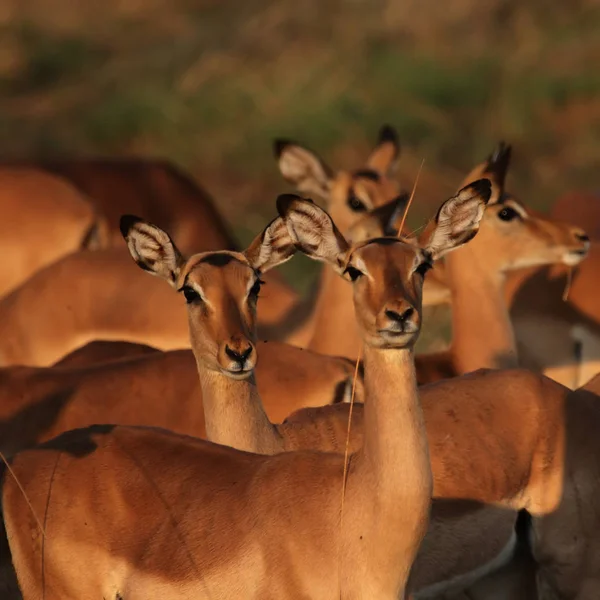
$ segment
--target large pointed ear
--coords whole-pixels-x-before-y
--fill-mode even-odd
[[[285,179],[296,187],[299,191],[316,195],[324,199],[328,198],[333,174],[330,168],[312,151],[294,142],[288,140],[278,139],[274,143],[274,149],[280,171]]]
[[[510,145],[500,142],[488,158],[487,163],[482,175],[490,180],[492,184],[492,196],[490,200],[490,204],[499,202],[505,190],[505,183],[506,177],[510,164],[512,149]]]
[[[252,267],[258,271],[264,273],[280,264],[290,259],[296,252],[296,248],[294,243],[282,218],[278,216],[266,227],[262,233],[257,236],[243,253],[246,257]]]
[[[144,221],[140,218],[132,215],[123,215],[120,220],[120,230],[126,241],[130,253],[137,264],[143,269],[166,280],[175,287],[179,272],[185,261],[181,254],[167,233],[156,226]]]
[[[286,225],[291,238],[298,249],[313,259],[329,263],[340,275],[345,268],[346,256],[349,246],[346,240],[336,227],[328,213],[309,200],[301,198],[292,194],[279,195],[277,202],[277,208],[280,215]]]
[[[409,193],[403,193],[393,200],[370,211],[352,226],[347,234],[347,238],[354,243],[365,241],[373,238],[397,235],[401,220],[406,208],[409,197]]]
[[[511,146],[504,143],[500,142],[495,149],[485,161],[474,167],[464,179],[461,184],[462,188],[482,178],[486,178],[490,180],[492,185],[492,192],[489,204],[493,204],[500,201],[505,190],[505,181],[507,172],[510,164],[511,152]]]
[[[379,132],[377,144],[367,160],[367,166],[383,176],[391,172],[395,166],[400,152],[400,147],[398,134],[394,128],[388,125],[383,125]]]
[[[491,195],[491,182],[486,179],[481,179],[470,184],[462,189],[453,197],[442,204],[436,216],[432,227],[428,228],[425,241],[421,238],[421,245],[431,256],[433,260],[437,260],[446,253],[466,243],[476,235],[487,204]]]

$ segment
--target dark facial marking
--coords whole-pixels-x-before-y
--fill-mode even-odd
[[[360,169],[353,172],[353,176],[357,178],[361,178],[368,179],[372,181],[377,182],[381,180],[380,174],[375,171],[371,169]]]
[[[381,238],[375,238],[369,241],[369,244],[375,244],[382,245],[386,246],[401,242],[399,241],[401,240],[390,237],[383,237]]]
[[[433,266],[430,262],[426,261],[423,261],[414,271],[423,277],[425,277],[425,275]]]
[[[205,263],[214,266],[220,267],[225,266],[231,262],[238,260],[231,255],[223,253],[214,253],[216,254],[211,254],[203,258],[198,262]]]
[[[351,281],[355,281],[363,275],[363,273],[359,270],[354,267],[351,266],[347,266],[344,272],[346,274],[350,277]]]

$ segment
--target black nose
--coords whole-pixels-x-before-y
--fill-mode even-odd
[[[237,351],[232,349],[227,345],[225,349],[226,354],[233,360],[238,362],[242,364],[245,362],[252,352],[252,346],[248,346],[248,348],[242,352]]]
[[[411,318],[414,313],[414,308],[408,308],[401,313],[399,313],[393,310],[386,310],[385,314],[389,319],[399,323],[403,324]]]
[[[583,242],[589,242],[589,237],[587,234],[583,233],[576,233],[575,236],[577,239]]]

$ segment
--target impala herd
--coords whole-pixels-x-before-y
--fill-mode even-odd
[[[300,192],[278,196],[272,220],[245,250],[239,249],[206,192],[167,162],[91,160],[0,164],[0,205],[3,210],[0,271],[0,598],[10,600],[285,599],[598,600],[600,593],[600,374],[600,309],[596,303],[599,222],[595,196],[574,196],[556,205],[553,216],[539,214],[505,188],[512,148],[502,143],[461,182],[423,229],[412,232],[402,225],[411,200],[392,177],[400,150],[396,130],[384,125],[364,166],[336,172],[312,151],[290,140],[276,140],[275,153],[282,176]],[[452,341],[447,351],[419,355],[414,349],[423,325],[423,307],[451,303]],[[300,252],[324,265],[314,298],[300,299],[274,269]]]

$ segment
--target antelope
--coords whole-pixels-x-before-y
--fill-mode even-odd
[[[431,458],[434,498],[461,498],[515,510],[526,509],[532,516],[532,551],[538,566],[537,579],[538,597],[543,598],[580,599],[596,598],[600,592],[600,518],[595,506],[600,484],[600,448],[597,432],[600,425],[599,379],[592,380],[588,387],[572,392],[549,378],[522,370],[481,370],[459,378],[437,383],[420,389]],[[306,219],[321,210],[307,201],[296,199],[288,202],[281,213],[296,246],[311,258],[323,261],[352,279],[355,297],[361,293],[360,285],[369,290],[372,281],[387,264],[386,245],[372,241],[364,247],[371,250],[367,260],[343,260],[348,247],[343,238],[331,225],[317,229],[316,218]],[[362,408],[359,404],[353,415],[352,431],[357,437],[350,445],[360,446]],[[299,411],[288,418],[298,426],[310,417],[310,411]],[[338,415],[350,409],[346,404],[326,408]],[[375,293],[369,299],[374,306],[380,305],[381,298]],[[427,242],[430,230],[421,236],[419,243]],[[421,270],[422,263],[414,261],[411,268]],[[458,386],[453,395],[445,386]],[[446,392],[436,397],[435,389]],[[360,314],[356,320],[365,327]],[[375,318],[368,325],[377,326]]]
[[[399,138],[395,129],[389,125],[383,125],[379,131],[377,141],[364,166],[353,170],[342,169],[335,172],[317,153],[295,141],[277,138],[274,143],[275,155],[281,175],[299,191],[321,199],[341,232],[353,242],[365,241],[368,237],[359,230],[351,231],[360,222],[365,214],[390,203],[397,198],[405,198],[400,204],[404,209],[407,195],[401,193],[397,182],[391,177],[396,167],[400,152]],[[335,331],[343,355],[348,346],[357,347],[359,338],[356,328],[350,325],[354,322],[353,304],[345,286],[338,285],[337,277],[325,268],[320,277],[315,305],[305,306],[300,310],[299,305],[295,305],[286,319],[291,331],[279,327],[277,334],[285,333],[284,340],[307,348],[316,330],[323,338],[328,337],[330,308],[335,305],[336,315],[348,325]],[[441,303],[448,295],[447,286],[433,282],[426,285],[424,300],[425,305]],[[318,352],[324,351],[318,343],[309,346]],[[390,219],[390,228],[395,220]]]
[[[247,273],[248,282],[235,287],[227,281],[227,272],[233,282],[238,265],[224,259],[203,265],[201,303],[213,309],[202,311],[190,325],[193,339],[203,340],[204,362],[208,365],[221,364],[220,369],[204,375],[200,365],[206,421],[206,432],[210,440],[244,450],[268,454],[304,449],[342,452],[345,446],[348,417],[348,412],[333,405],[297,412],[280,424],[274,424],[267,402],[263,408],[259,393],[250,374],[256,346],[251,316],[245,310],[247,291],[253,280],[251,273]],[[455,575],[463,576],[453,585],[460,585],[473,578],[471,571],[484,564],[484,571],[492,567],[484,563],[493,561],[506,545],[510,550],[515,514],[503,508],[465,506],[455,503],[448,505],[438,503],[434,508],[434,521],[432,529],[425,540],[426,548],[415,566],[415,585],[420,588]],[[156,264],[165,253],[162,246],[149,242],[146,238],[168,240],[167,234],[154,226],[126,216],[123,222],[123,229],[132,257],[143,268],[153,274],[166,275],[170,268]],[[451,388],[454,397],[472,394],[473,382],[445,382],[437,389],[423,388],[424,400],[431,406],[438,405]],[[481,183],[481,189],[476,185],[467,188],[447,202],[448,206],[471,202],[483,204],[491,192],[490,184]],[[239,381],[224,370],[219,354],[234,359],[236,353],[239,366],[230,361],[237,368],[246,370],[246,378]],[[358,451],[362,444],[362,411],[358,411],[361,420],[352,427],[351,450]],[[514,394],[514,388],[496,384],[495,398],[501,406]],[[266,234],[263,244],[273,243],[278,247],[281,234],[277,237]],[[142,243],[153,248],[147,262],[140,259],[145,255]],[[285,399],[288,413],[299,396]],[[319,226],[309,221],[307,228],[319,233]],[[184,289],[184,293],[192,300],[197,292]],[[477,381],[484,384],[490,381],[489,377],[478,377]],[[486,541],[484,547],[481,530],[485,525]],[[217,344],[220,331],[223,340]],[[526,398],[528,392],[520,392]]]
[[[39,447],[21,452],[11,460],[11,477],[3,477],[2,511],[13,564],[24,598],[78,598],[99,595],[111,598],[227,598],[233,595],[324,598],[373,597],[394,599],[404,596],[409,571],[426,528],[431,494],[431,471],[411,352],[419,333],[422,278],[418,264],[432,261],[473,236],[484,208],[480,196],[453,199],[438,218],[438,225],[423,248],[390,237],[349,247],[341,234],[308,203],[304,210],[309,226],[319,227],[322,233],[311,232],[314,252],[334,253],[340,274],[357,265],[370,265],[372,278],[355,283],[355,306],[365,342],[365,396],[362,447],[351,456],[347,473],[342,455],[309,451],[287,452],[271,456],[251,454],[157,429],[101,425],[69,432]],[[211,349],[211,341],[195,335],[194,324],[214,308],[204,299],[205,288],[213,289],[205,269],[219,263],[228,273],[227,282],[247,295],[246,315],[253,313],[260,272],[289,258],[294,252],[281,218],[275,219],[245,252],[200,253],[185,261],[170,238],[162,230],[130,217],[123,222],[131,253],[142,266],[165,279],[186,297],[191,327],[190,336],[202,387],[224,369],[231,378],[251,378],[255,350],[239,344]],[[35,514],[44,514],[45,543],[41,544],[30,508],[20,492],[24,491]],[[389,266],[377,269],[371,258],[384,251]],[[291,204],[284,198],[279,201],[279,211],[285,213]],[[51,499],[46,495],[51,480]],[[340,504],[343,483],[344,503]]]
[[[599,370],[598,359],[582,363],[577,357],[577,345],[583,342],[592,348],[600,343],[600,326],[592,310],[585,310],[593,304],[589,299],[593,297],[598,259],[598,252],[584,231],[578,227],[570,227],[573,250],[552,266],[539,267],[552,261],[514,265],[518,268],[507,274],[504,298],[510,309],[510,317],[514,330],[514,345],[518,347],[521,365],[539,370],[568,387],[575,388],[581,385]],[[563,225],[563,234],[548,229],[548,221],[527,208],[529,223],[534,219],[543,227],[538,233],[542,243],[544,235],[553,241],[568,240],[569,232]],[[510,147],[500,146],[494,155],[504,157],[499,182],[499,189],[506,204],[514,201],[513,197],[505,191],[504,182],[510,159]],[[569,302],[565,303],[561,298],[566,284],[566,269],[577,267],[569,295]],[[488,168],[490,160],[474,169],[469,178],[478,177]],[[558,212],[559,216],[565,215],[564,210]]]
[[[39,269],[63,256],[84,248],[96,249],[105,244],[105,225],[85,196],[61,178],[44,173],[31,174],[26,170],[15,167],[0,167],[0,204],[3,216],[0,237],[0,252],[4,258],[0,263],[0,298],[13,290]],[[47,226],[50,219],[51,227]]]

